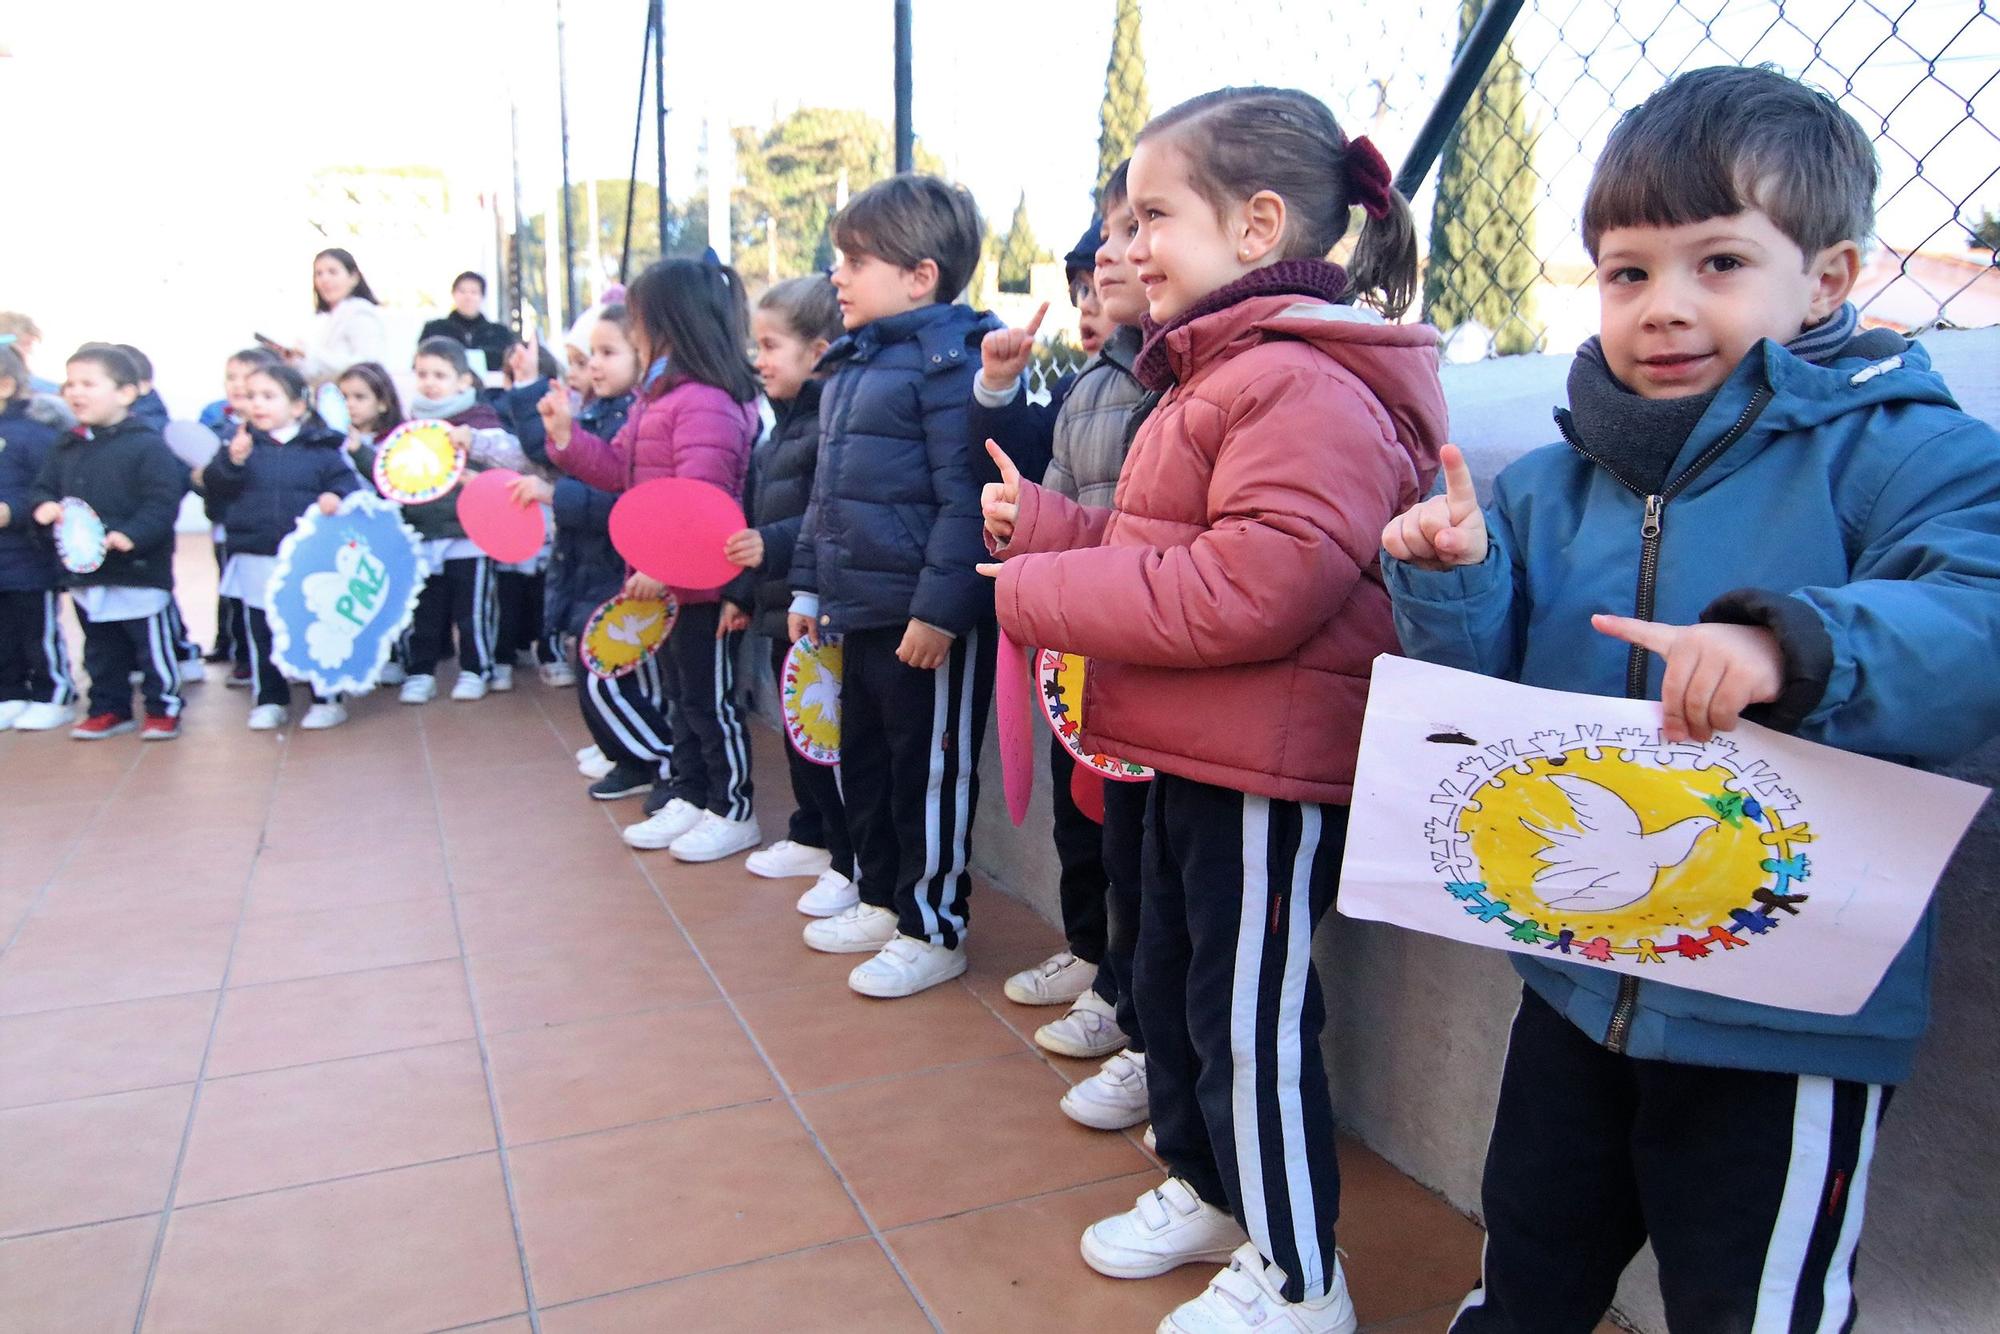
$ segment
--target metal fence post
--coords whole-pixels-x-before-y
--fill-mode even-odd
[[[895,112],[895,163],[897,173],[914,172],[914,132],[912,114],[912,0],[894,0],[894,90]]]

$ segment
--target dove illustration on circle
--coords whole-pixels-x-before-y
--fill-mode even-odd
[[[1628,907],[1652,893],[1660,872],[1682,864],[1693,852],[1699,838],[1719,823],[1709,817],[1690,817],[1658,831],[1647,834],[1638,814],[1624,798],[1601,784],[1580,777],[1551,775],[1549,780],[1568,797],[1580,829],[1545,828],[1521,819],[1522,826],[1550,845],[1535,855],[1543,867],[1534,877],[1535,892],[1551,907],[1590,912],[1608,912]]]
[[[648,616],[620,616],[607,619],[604,629],[606,636],[613,641],[635,648],[644,648],[644,633],[661,620],[659,613]]]

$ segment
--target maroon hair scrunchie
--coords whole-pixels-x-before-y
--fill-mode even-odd
[[[1379,219],[1388,215],[1392,204],[1392,173],[1388,163],[1366,135],[1349,140],[1345,156],[1345,166],[1349,190],[1354,204],[1362,208],[1370,218]]]

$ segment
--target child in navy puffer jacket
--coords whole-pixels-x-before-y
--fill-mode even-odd
[[[50,730],[70,722],[75,695],[64,633],[59,619],[61,570],[52,545],[31,518],[30,486],[59,439],[60,429],[29,414],[34,395],[26,364],[11,347],[0,347],[0,730]]]

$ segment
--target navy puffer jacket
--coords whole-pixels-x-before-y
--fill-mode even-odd
[[[786,639],[786,612],[791,600],[790,572],[813,488],[820,440],[819,412],[823,386],[819,381],[808,381],[792,401],[774,405],[776,419],[767,437],[754,449],[746,493],[749,520],[764,542],[764,561],[757,569],[747,570],[725,590],[725,597],[756,613],[755,630],[781,642]]]
[[[832,373],[821,399],[819,465],[790,576],[792,589],[818,596],[820,623],[831,633],[895,627],[915,619],[961,635],[992,612],[992,586],[973,567],[986,559],[980,503],[985,455],[970,437],[968,415],[982,336],[1001,326],[993,316],[961,305],[938,304],[872,322],[836,341],[819,366]]]
[[[622,588],[628,571],[623,558],[613,547],[608,532],[609,514],[619,496],[566,476],[555,480],[553,506],[557,528],[545,586],[544,625],[547,633],[581,635],[593,611]],[[635,395],[628,393],[608,399],[592,400],[575,415],[578,426],[607,440],[622,429]]]
[[[0,591],[17,592],[43,591],[59,587],[63,573],[47,530],[32,519],[31,485],[61,436],[61,428],[30,415],[25,400],[15,399],[0,407],[0,503],[10,510],[5,526],[0,528]]]
[[[281,542],[292,532],[299,517],[325,493],[343,496],[362,487],[362,481],[345,454],[345,437],[316,420],[308,422],[291,441],[280,443],[262,430],[251,428],[252,450],[241,466],[231,461],[226,443],[203,469],[203,490],[228,506],[227,546],[230,554],[275,555]]]

